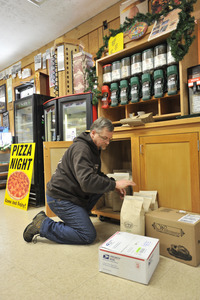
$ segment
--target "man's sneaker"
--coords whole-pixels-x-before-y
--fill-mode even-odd
[[[44,211],[41,211],[34,217],[32,222],[25,228],[23,235],[24,240],[27,242],[31,242],[34,236],[35,235],[40,233],[40,229],[43,222],[46,217],[47,219],[47,216]]]

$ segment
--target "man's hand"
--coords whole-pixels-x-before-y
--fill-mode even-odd
[[[126,192],[125,188],[129,186],[134,186],[136,185],[133,181],[124,179],[120,180],[117,180],[116,183],[116,187],[115,187],[119,194],[120,194],[120,198],[123,199],[126,194]]]

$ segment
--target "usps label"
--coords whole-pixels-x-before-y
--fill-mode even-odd
[[[178,221],[187,223],[194,224],[200,220],[200,215],[198,215],[188,214],[184,216],[179,219]]]

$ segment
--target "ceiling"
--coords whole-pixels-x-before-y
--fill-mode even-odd
[[[31,0],[39,5],[32,4],[29,0],[0,0],[0,33],[0,71],[10,66],[41,47],[50,42],[86,21],[119,1],[120,0]]]

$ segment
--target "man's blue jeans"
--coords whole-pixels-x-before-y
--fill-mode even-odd
[[[92,198],[87,208],[84,208],[74,204],[72,202],[65,200],[61,200],[50,197],[46,195],[48,204],[50,208],[63,222],[56,222],[48,217],[44,220],[40,229],[40,236],[48,239],[58,243],[67,244],[90,244],[95,240],[96,236],[96,231],[89,217],[88,213],[94,206],[98,200],[102,195],[95,194]]]

